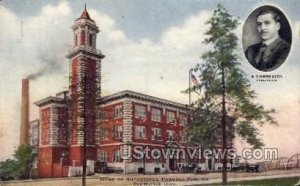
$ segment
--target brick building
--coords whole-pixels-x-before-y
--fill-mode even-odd
[[[105,161],[111,169],[120,170],[126,173],[135,173],[143,171],[150,172],[163,172],[176,170],[180,167],[198,163],[205,169],[212,169],[212,162],[202,160],[198,162],[194,159],[184,158],[181,153],[177,159],[164,152],[169,149],[186,149],[194,149],[187,145],[188,138],[184,132],[184,127],[188,120],[188,106],[183,104],[131,91],[123,91],[101,98],[101,60],[105,57],[96,47],[96,37],[99,29],[94,20],[91,19],[86,8],[72,26],[74,38],[73,47],[66,56],[69,60],[69,90],[63,91],[57,94],[35,102],[39,109],[39,138],[38,171],[39,177],[58,177],[80,175],[82,170],[84,130],[86,134],[88,172],[93,173],[94,161]]]
[[[163,171],[171,171],[177,169],[177,164],[184,163],[180,160],[175,159],[170,161],[161,154],[166,149],[168,144],[178,148],[187,148],[187,137],[184,133],[183,127],[187,123],[188,117],[188,107],[185,105],[131,91],[124,91],[101,98],[98,105],[98,109],[100,114],[99,129],[100,129],[99,140],[100,144],[97,155],[99,160],[108,162],[108,166],[117,170],[122,170],[126,173],[133,173],[145,168],[146,172]],[[147,149],[147,156],[143,159],[143,153]],[[160,154],[153,155],[155,152]],[[157,159],[152,157],[158,157]]]

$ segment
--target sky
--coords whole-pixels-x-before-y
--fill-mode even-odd
[[[251,82],[253,90],[257,93],[257,97],[254,101],[262,104],[267,108],[273,108],[277,111],[274,117],[278,120],[279,126],[265,126],[261,128],[261,135],[267,147],[278,148],[280,156],[288,157],[296,153],[300,153],[300,75],[299,53],[300,43],[300,1],[296,0],[261,1],[249,0],[163,0],[75,0],[71,1],[41,0],[1,0],[0,5],[0,135],[0,161],[10,157],[19,142],[21,79],[26,77],[30,74],[42,71],[43,75],[30,82],[30,120],[38,119],[38,108],[32,103],[66,89],[68,85],[68,60],[64,57],[72,47],[72,31],[71,27],[75,19],[79,17],[86,3],[89,14],[101,30],[97,37],[97,47],[106,56],[102,62],[102,95],[107,95],[124,90],[131,90],[186,104],[189,96],[180,92],[188,87],[188,70],[201,62],[200,55],[208,50],[209,46],[202,44],[208,27],[205,23],[212,14],[218,3],[222,4],[232,15],[239,18],[241,23],[235,32],[239,39],[239,44],[241,67]],[[250,13],[258,7],[264,5],[273,5],[280,9],[287,17],[292,30],[292,47],[289,55],[283,66],[272,72],[262,73],[253,68],[247,61],[242,51],[243,24]],[[256,82],[252,75],[281,75],[277,82]],[[236,140],[237,147],[242,148],[247,146],[244,141]],[[194,101],[198,95],[192,95]]]

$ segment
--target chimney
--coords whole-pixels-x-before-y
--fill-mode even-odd
[[[29,143],[29,79],[22,79],[22,88],[21,107],[21,117],[20,134],[20,145],[30,144]]]

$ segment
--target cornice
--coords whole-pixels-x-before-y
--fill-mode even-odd
[[[187,105],[183,104],[156,97],[128,90],[126,90],[107,96],[103,97],[99,100],[98,100],[97,104],[103,104],[116,100],[126,98],[133,98],[138,100],[147,101],[149,102],[161,104],[169,106],[174,107],[185,110],[189,110],[191,108]]]

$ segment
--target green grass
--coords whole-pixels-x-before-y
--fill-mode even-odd
[[[229,181],[228,186],[253,186],[251,185],[260,186],[293,186],[299,181],[299,177],[292,177],[288,178],[284,178],[268,179],[260,180],[244,181],[230,182]],[[220,184],[208,184],[211,186],[215,186]]]

